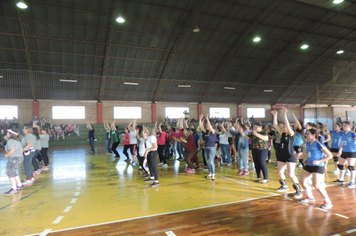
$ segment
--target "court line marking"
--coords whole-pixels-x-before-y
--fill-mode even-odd
[[[74,196],[79,196],[80,192],[76,192],[75,191]]]
[[[57,219],[51,224],[58,224],[64,217],[65,216],[61,216],[57,217]]]
[[[349,219],[349,217],[341,215],[342,214],[336,214],[338,213],[334,214],[340,217],[344,217],[343,218]]]
[[[40,188],[39,189],[24,197],[23,197],[20,199],[16,201],[5,206],[0,208],[0,210],[2,210],[20,201],[25,199],[34,194],[45,187],[47,184],[46,184]]]
[[[335,235],[330,235],[333,236],[342,236],[339,234],[333,234]]]
[[[236,180],[220,175],[216,175],[226,179],[242,184],[248,186],[259,190],[262,191],[275,195],[279,195],[281,194],[274,193],[264,189],[250,185]]]
[[[271,195],[273,196],[266,196],[241,200],[232,202],[218,204],[200,207],[176,211],[169,212],[151,215],[144,216],[131,218],[114,221],[107,222],[94,224],[87,225],[69,228],[52,231],[53,233],[58,232],[73,230],[78,229],[92,227],[110,224],[124,222],[134,220],[142,219],[159,216],[167,215],[184,212],[187,212],[195,210],[210,208],[220,206],[229,205],[237,203],[245,202],[249,201],[262,199],[266,198],[275,197],[275,195]],[[25,236],[34,236],[39,234],[40,233],[36,233],[32,234],[28,234]]]
[[[77,200],[77,198],[72,198],[72,199],[70,203],[75,203]]]
[[[75,189],[77,190],[81,190],[81,187],[79,186]]]
[[[175,235],[173,231],[168,231],[166,232],[165,232],[167,236],[176,236],[176,233]]]
[[[321,210],[322,211],[327,212],[327,210],[315,207],[315,209]]]
[[[46,236],[51,230],[52,229],[48,229],[44,230],[41,234],[38,235],[41,236]]]
[[[352,229],[344,232],[348,233],[351,233],[356,232],[356,229]]]
[[[72,206],[67,206],[63,212],[69,212],[71,210]]]

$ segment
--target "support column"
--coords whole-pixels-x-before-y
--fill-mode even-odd
[[[300,106],[300,119],[303,123],[304,125],[304,106]]]
[[[33,104],[33,118],[35,115],[38,119],[39,117],[39,102],[38,101],[34,101]]]
[[[102,121],[102,103],[100,102],[98,102],[97,107],[97,124],[100,124],[104,123]]]
[[[241,103],[240,105],[239,103],[238,108],[238,118],[242,117]]]
[[[334,117],[335,119],[334,114],[334,107],[330,107],[332,108],[332,124],[334,128],[334,122],[335,124]]]
[[[198,121],[202,113],[202,106],[199,102],[198,105]]]
[[[152,123],[155,123],[156,121],[156,103],[153,102],[151,105],[152,115]]]

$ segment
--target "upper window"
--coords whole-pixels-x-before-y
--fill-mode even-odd
[[[247,117],[249,118],[253,116],[255,118],[265,118],[265,108],[247,108]]]
[[[18,106],[5,105],[1,105],[0,108],[0,119],[5,119],[10,120],[14,118],[12,117],[18,118]]]
[[[186,117],[184,113],[188,113],[189,115],[189,107],[165,107],[165,118],[182,118]]]
[[[52,119],[85,119],[85,106],[52,106]]]
[[[223,118],[230,118],[230,108],[222,108],[216,107],[212,107],[210,108],[209,109],[209,113],[210,117]]]
[[[142,108],[140,107],[114,107],[114,119],[141,119],[142,117]]]

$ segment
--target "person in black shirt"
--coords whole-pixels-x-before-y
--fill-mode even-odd
[[[303,196],[302,195],[301,189],[298,182],[298,178],[295,175],[295,168],[297,160],[297,155],[294,149],[294,143],[296,136],[293,130],[290,126],[287,116],[288,109],[285,106],[282,110],[282,114],[285,122],[283,129],[278,126],[277,119],[278,114],[276,110],[272,110],[271,112],[273,116],[273,126],[277,132],[281,133],[281,141],[279,157],[278,162],[278,174],[280,178],[279,182],[282,186],[275,191],[285,191],[289,190],[286,182],[286,178],[284,174],[285,169],[287,166],[287,171],[289,176],[293,182],[293,188],[297,191],[294,195],[295,198],[299,198]]]
[[[91,152],[92,154],[96,154],[94,146],[94,131],[95,133],[94,127],[91,126],[89,122],[90,121],[87,121],[88,135],[89,142],[91,147]]]

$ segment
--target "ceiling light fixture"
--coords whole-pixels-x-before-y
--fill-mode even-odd
[[[178,87],[186,88],[191,87],[191,85],[178,85]]]
[[[3,76],[0,76],[0,78],[3,78]]]
[[[231,90],[235,90],[237,88],[233,87],[224,87],[224,89]]]
[[[255,37],[253,40],[253,42],[258,42],[262,39],[259,37]]]
[[[273,90],[264,90],[264,92],[273,92]]]
[[[335,53],[339,54],[343,54],[344,52],[344,50],[340,50]]]
[[[130,82],[124,82],[124,84],[129,85],[138,85],[138,83]]]
[[[60,82],[74,82],[72,83],[77,82],[77,80],[73,80],[63,79],[59,79]]]
[[[194,29],[193,28],[193,32],[198,33],[196,32],[200,32],[200,28],[196,25]]]
[[[301,47],[301,49],[305,50],[306,49],[310,46],[306,44],[303,44]]]
[[[125,19],[124,18],[120,16],[121,17],[116,18],[116,21],[119,23],[124,23],[125,21]]]
[[[18,2],[17,1],[16,6],[21,9],[26,9],[28,6],[23,2]]]
[[[343,0],[334,0],[333,3],[335,4],[339,4],[345,1]]]

